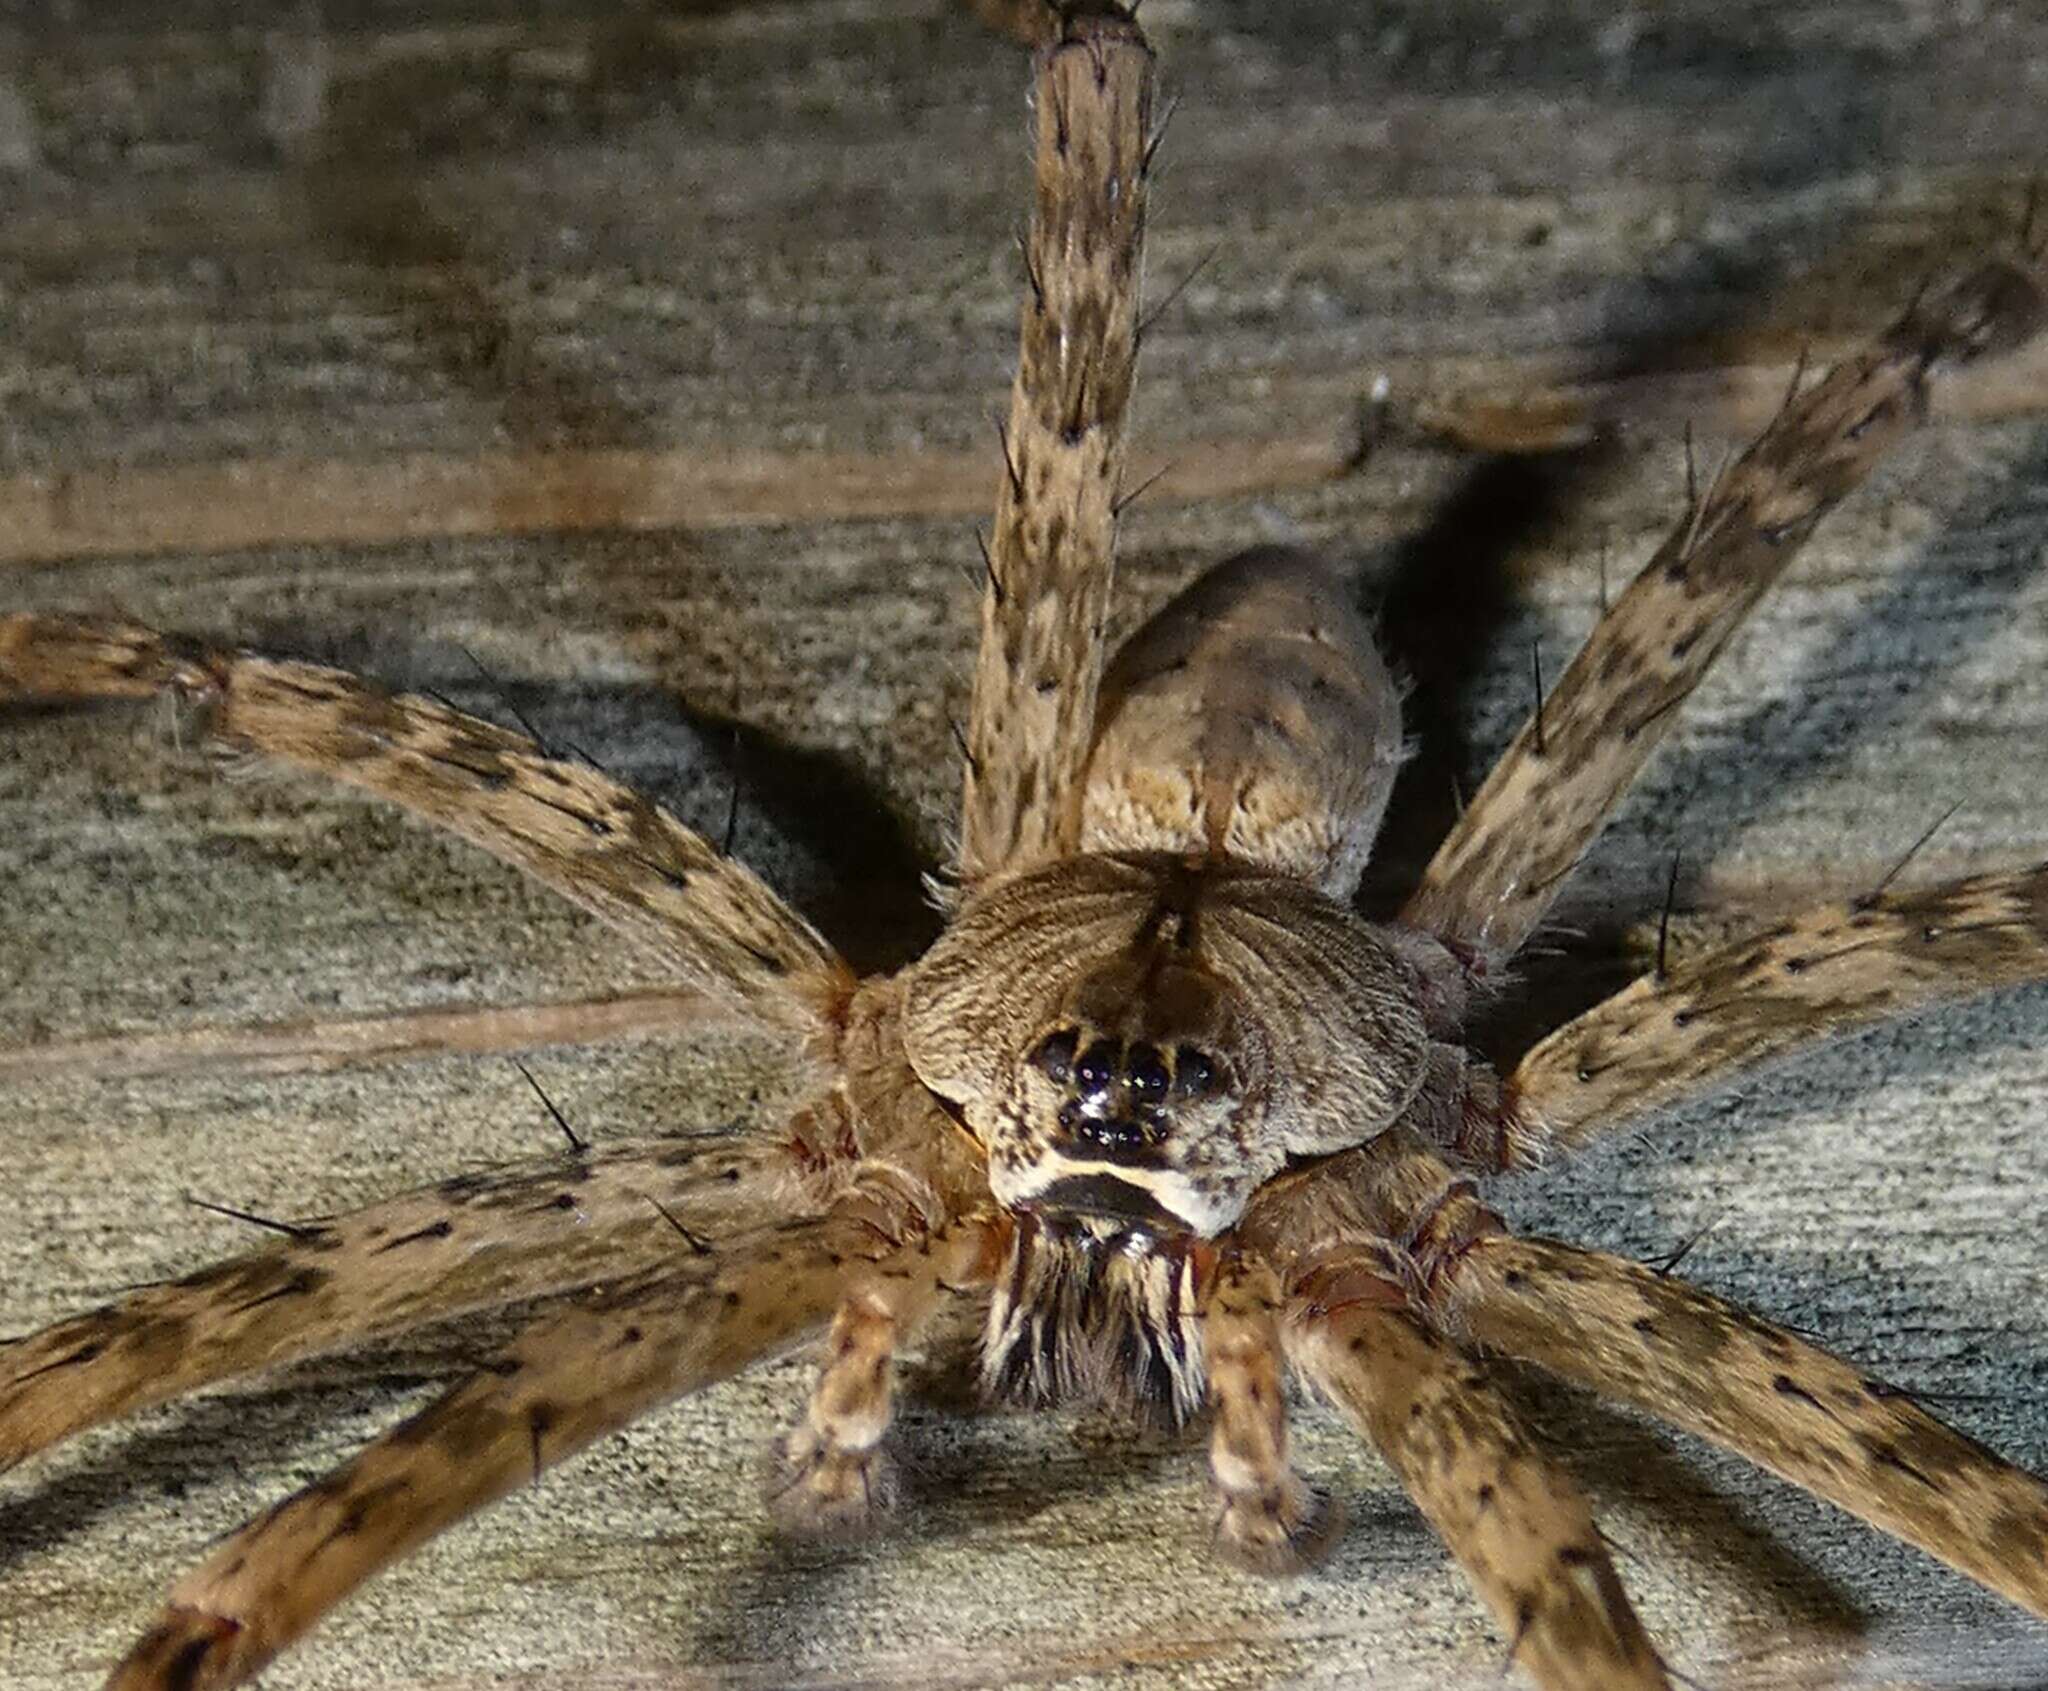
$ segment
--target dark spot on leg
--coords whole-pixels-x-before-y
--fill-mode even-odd
[[[327,1282],[330,1277],[324,1270],[302,1269],[277,1286],[232,1307],[234,1313],[244,1313],[273,1302],[311,1294]]]
[[[164,1664],[163,1681],[166,1691],[190,1691],[199,1684],[199,1676],[215,1643],[221,1641],[219,1635],[197,1637],[188,1641]]]
[[[553,1424],[554,1416],[552,1409],[545,1405],[536,1405],[528,1412],[528,1423],[533,1479],[538,1484],[543,1469],[542,1444],[543,1437]]]
[[[453,1223],[444,1218],[436,1222],[412,1232],[392,1238],[389,1242],[379,1247],[374,1254],[382,1254],[412,1243],[449,1237],[453,1231]]]
[[[1937,1492],[1941,1489],[1935,1481],[1900,1455],[1895,1446],[1887,1443],[1874,1447],[1870,1453],[1875,1464],[1891,1468],[1904,1473],[1929,1489]]]
[[[1779,1395],[1797,1399],[1822,1412],[1831,1414],[1821,1401],[1787,1374],[1780,1373],[1773,1376],[1773,1388]]]

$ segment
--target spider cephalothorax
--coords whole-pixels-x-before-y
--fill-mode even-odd
[[[1152,854],[1078,856],[998,885],[968,901],[945,936],[910,972],[905,1012],[909,1059],[926,1085],[955,1104],[987,1150],[996,1198],[1017,1208],[1213,1238],[1239,1218],[1251,1194],[1293,1156],[1332,1149],[1394,1121],[1424,1083],[1430,1046],[1413,965],[1343,907],[1296,878],[1242,863]]]
[[[2048,1487],[1798,1335],[1624,1258],[1515,1234],[1471,1187],[1831,1031],[2048,971],[2048,867],[1820,909],[1659,971],[1565,1025],[1499,1080],[1460,1043],[1465,1003],[1523,943],[1692,688],[1822,515],[1920,415],[1938,369],[2029,336],[2048,315],[2038,255],[1986,264],[1925,292],[1893,328],[1786,402],[1756,445],[1714,479],[1539,706],[1391,922],[1369,923],[1351,905],[1403,752],[1397,692],[1343,588],[1313,558],[1261,550],[1211,570],[1108,658],[1104,636],[1151,135],[1151,55],[1130,16],[1107,0],[1073,0],[1038,65],[1037,210],[966,751],[956,897],[945,934],[901,975],[865,979],[745,866],[609,775],[426,697],[389,697],[335,669],[183,647],[127,623],[0,616],[0,698],[203,696],[216,739],[351,783],[492,850],[643,944],[684,980],[783,1039],[813,1084],[775,1129],[593,1146],[296,1225],[246,1261],[148,1286],[0,1348],[0,1469],[111,1416],[265,1366],[480,1308],[556,1299],[509,1349],[339,1470],[260,1516],[185,1580],[113,1677],[118,1691],[213,1691],[245,1681],[366,1578],[428,1537],[659,1404],[822,1336],[823,1368],[774,1465],[776,1514],[806,1531],[871,1525],[888,1501],[892,1362],[950,1300],[988,1299],[983,1374],[995,1392],[1036,1401],[1089,1393],[1178,1420],[1209,1408],[1218,1544],[1263,1571],[1299,1568],[1333,1527],[1289,1459],[1286,1370],[1317,1384],[1378,1447],[1512,1636],[1512,1660],[1551,1691],[1668,1691],[1669,1682],[1575,1485],[1539,1451],[1482,1353],[1528,1361],[1745,1453],[2048,1618]]]

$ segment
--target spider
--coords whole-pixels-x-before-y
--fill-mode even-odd
[[[778,1130],[749,1139],[657,1139],[466,1176],[347,1215],[288,1225],[281,1243],[15,1341],[0,1369],[0,1463],[105,1418],[250,1369],[468,1309],[591,1287],[360,1457],[219,1546],[113,1676],[122,1687],[241,1683],[386,1562],[646,1410],[822,1334],[818,1381],[774,1457],[773,1507],[797,1531],[856,1531],[889,1505],[892,1361],[951,1300],[985,1302],[982,1376],[990,1395],[1040,1403],[1082,1397],[1176,1425],[1208,1412],[1219,1547],[1256,1570],[1291,1572],[1326,1550],[1338,1523],[1290,1461],[1286,1371],[1317,1384],[1378,1446],[1498,1618],[1516,1663],[1544,1686],[1669,1683],[1573,1483],[1534,1446],[1484,1355],[1522,1359],[1722,1441],[2048,1614],[2048,1491],[1854,1368],[1661,1272],[1511,1232],[1472,1181],[1562,1156],[1639,1113],[1840,1028],[2048,972],[2048,871],[2019,872],[1852,900],[1680,962],[1572,1020],[1501,1076],[1459,1039],[1687,694],[1817,521],[1915,418],[1931,374],[2025,339],[2048,307],[2032,261],[1991,262],[1927,290],[1870,348],[1793,393],[1752,451],[1722,468],[1537,709],[1392,923],[1365,923],[1349,906],[1403,755],[1396,689],[1359,615],[1312,559],[1267,550],[1213,569],[1110,656],[1102,639],[1134,352],[1153,69],[1136,25],[1109,6],[1072,8],[1038,70],[1037,213],[1026,252],[1024,335],[987,565],[949,925],[908,969],[863,980],[736,860],[598,771],[426,698],[390,698],[335,670],[187,646],[130,625],[20,615],[0,623],[0,689],[15,699],[174,694],[231,750],[267,753],[373,791],[527,869],[789,1044],[814,1077]]]

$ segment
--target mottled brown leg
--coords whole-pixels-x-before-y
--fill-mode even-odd
[[[293,1224],[275,1246],[130,1295],[0,1347],[0,1471],[89,1426],[219,1381],[451,1315],[615,1278],[692,1251],[654,1206],[657,1201],[702,1244],[777,1216],[784,1195],[773,1164],[752,1144],[657,1139],[464,1176],[339,1217]]]
[[[1546,1144],[1573,1148],[1646,1113],[1719,1084],[1823,1038],[2007,985],[2048,978],[2048,865],[1821,908],[1643,978],[1553,1032],[1524,1057],[1505,1085],[1499,1119],[1512,1134],[1491,1166],[1520,1166],[1539,1159]]]
[[[888,1206],[869,1203],[858,1218],[835,1216],[761,1231],[702,1261],[641,1278],[592,1307],[543,1320],[501,1361],[391,1432],[348,1465],[257,1519],[176,1586],[160,1620],[112,1674],[109,1691],[216,1691],[243,1683],[367,1579],[437,1533],[655,1406],[702,1387],[790,1346],[825,1325],[851,1273],[880,1269],[929,1283],[972,1272],[983,1246],[973,1226],[892,1245],[878,1221]],[[897,1207],[896,1220],[916,1233],[910,1213]]]
[[[1835,1356],[1714,1296],[1630,1261],[1555,1242],[1494,1235],[1465,1247],[1443,1286],[1444,1317],[1489,1349],[1525,1360],[1716,1442],[1936,1557],[2035,1614],[2048,1619],[2048,1484],[1942,1424],[1895,1389]]]
[[[641,795],[585,765],[550,757],[533,741],[421,696],[390,696],[337,669],[186,646],[134,625],[23,615],[0,616],[0,698],[96,699],[169,694],[201,708],[210,738],[226,750],[270,757],[384,798],[501,858],[639,942],[689,980],[763,1023],[805,1038],[823,1033],[853,987],[852,976],[827,943],[756,876]]]
[[[2048,1617],[2048,1484],[1937,1421],[1898,1390],[1776,1326],[1672,1277],[1617,1257],[1547,1240],[1514,1238],[1471,1188],[1411,1134],[1397,1132],[1325,1166],[1266,1221],[1262,1248],[1285,1253],[1296,1217],[1316,1227],[1346,1213],[1402,1237],[1427,1318],[1491,1351],[1525,1361],[1716,1442],[1930,1554],[2040,1616]]]
[[[1004,457],[988,560],[966,742],[959,875],[969,885],[1070,851],[1078,830],[1081,781],[1094,731],[1124,458],[1123,439],[1134,377],[1154,73],[1152,54],[1136,24],[1106,4],[1061,9],[1061,38],[1041,52],[1035,99],[1035,210],[1024,253],[1028,286],[1022,309],[1019,358],[1001,449]]]
[[[1583,1499],[1565,1475],[1540,1455],[1484,1372],[1417,1312],[1420,1289],[1398,1250],[1368,1246],[1337,1247],[1299,1277],[1296,1308],[1287,1330],[1289,1356],[1379,1449],[1509,1635],[1512,1659],[1547,1691],[1668,1691],[1665,1670],[1630,1605]]]
[[[929,1310],[934,1284],[895,1282],[859,1287],[841,1302],[826,1341],[825,1359],[801,1420],[777,1445],[769,1490],[769,1505],[778,1525],[790,1533],[819,1537],[850,1537],[878,1526],[898,1502],[897,1470],[883,1443],[893,1415],[893,1365],[899,1343]]]
[[[1939,366],[2018,346],[2048,320],[2048,286],[2032,263],[1996,261],[1926,293],[1878,340],[1788,402],[1767,431],[1713,483],[1616,603],[1509,747],[1428,867],[1401,919],[1473,950],[1483,965],[1512,954],[1532,930],[1719,652],[1827,511],[1850,491],[1926,411],[1928,380]]]
[[[1279,1321],[1282,1296],[1271,1271],[1249,1265],[1225,1271],[1203,1316],[1203,1343],[1214,1415],[1210,1448],[1211,1475],[1218,1506],[1215,1541],[1228,1559],[1252,1572],[1276,1576],[1297,1573],[1323,1558],[1342,1530],[1342,1510],[1302,1481],[1291,1464]]]

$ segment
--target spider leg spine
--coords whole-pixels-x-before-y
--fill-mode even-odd
[[[497,1362],[385,1435],[342,1468],[258,1517],[174,1586],[163,1613],[109,1679],[109,1691],[219,1691],[243,1683],[367,1579],[435,1534],[648,1411],[791,1347],[827,1324],[852,1275],[869,1268],[928,1284],[968,1282],[988,1254],[980,1223],[967,1222],[927,1234],[896,1183],[887,1179],[869,1193],[862,1214],[823,1217],[758,1231],[708,1259],[690,1259],[617,1285],[592,1305],[541,1319]],[[884,1215],[900,1241],[891,1244],[877,1230]]]
[[[1547,1691],[1669,1691],[1663,1664],[1634,1613],[1585,1502],[1567,1477],[1537,1451],[1500,1391],[1417,1307],[1410,1274],[1400,1272],[1390,1248],[1356,1240],[1292,1271],[1296,1297],[1286,1329],[1289,1358],[1380,1451],[1510,1637],[1510,1658]]]
[[[1442,1302],[1448,1321],[1492,1351],[1522,1359],[1718,1443],[1917,1547],[2042,1618],[2048,1618],[2048,1484],[1930,1416],[1904,1394],[1815,1345],[1700,1289],[1626,1259],[1553,1241],[1500,1234],[1476,1241],[1445,1279]]]
[[[214,744],[235,753],[260,754],[383,798],[497,856],[642,944],[686,979],[766,1025],[805,1039],[824,1039],[853,988],[852,974],[824,940],[757,877],[649,800],[584,763],[551,757],[530,739],[420,695],[389,695],[346,673],[319,665],[190,647],[134,625],[16,614],[0,618],[0,699],[139,697],[165,691],[201,706]]]
[[[690,1215],[696,1227],[718,1238],[782,1214],[773,1163],[747,1142],[654,1140],[474,1173],[308,1225],[297,1236],[63,1320],[0,1348],[0,1472],[85,1428],[223,1380],[460,1313],[595,1283],[657,1264],[676,1254],[674,1239],[647,1203],[654,1196]]]
[[[1886,449],[1924,418],[1929,379],[1938,367],[2016,348],[2048,321],[2048,275],[2031,263],[1995,259],[1920,297],[1885,333],[1790,400],[1749,449],[1719,475],[1606,614],[1509,746],[1428,866],[1401,919],[1500,960],[1525,940],[1723,647],[1828,510],[1862,482]]]

